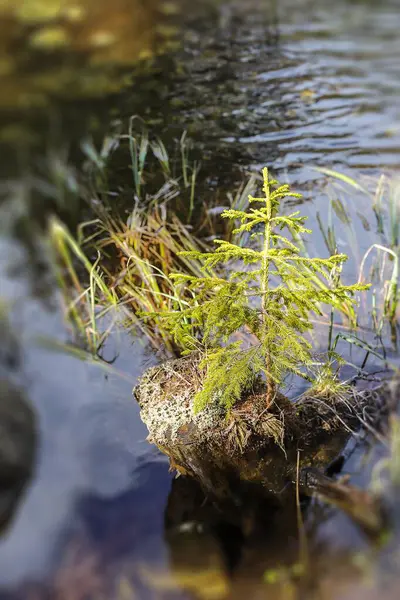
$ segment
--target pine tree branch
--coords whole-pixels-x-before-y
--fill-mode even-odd
[[[165,319],[175,340],[189,352],[200,347],[205,349],[204,364],[207,370],[203,388],[196,397],[195,407],[198,411],[210,402],[220,402],[228,411],[262,372],[265,376],[267,389],[266,402],[269,407],[286,373],[293,373],[308,379],[307,370],[312,364],[312,346],[306,335],[312,328],[310,313],[322,314],[322,305],[328,305],[354,319],[355,294],[370,287],[362,284],[342,285],[339,280],[340,268],[348,257],[343,254],[336,254],[326,258],[302,256],[298,246],[281,232],[286,228],[295,239],[299,235],[312,233],[304,225],[306,219],[297,210],[288,215],[279,214],[280,202],[286,198],[301,198],[300,194],[292,192],[287,184],[278,186],[276,181],[269,179],[268,169],[263,169],[263,198],[249,197],[249,204],[258,204],[245,210],[228,209],[221,213],[223,217],[242,223],[232,231],[237,235],[252,232],[246,239],[263,240],[260,250],[222,240],[215,240],[216,250],[208,252],[190,251],[179,253],[184,258],[200,262],[204,275],[200,277],[178,274],[171,276],[178,289],[184,289],[194,296],[178,303],[179,310],[159,315],[159,319]],[[258,341],[245,349],[241,342],[232,342],[233,337],[245,331],[249,330]],[[219,269],[229,263],[236,267],[223,274]],[[217,275],[210,271],[218,266]],[[148,317],[155,318],[155,313],[149,313]],[[247,269],[250,264],[256,268]]]

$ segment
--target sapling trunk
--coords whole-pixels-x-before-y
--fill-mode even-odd
[[[267,334],[267,319],[268,303],[269,281],[269,264],[270,262],[268,256],[271,238],[271,227],[272,209],[270,195],[270,190],[268,176],[268,170],[264,169],[264,184],[263,189],[266,199],[267,215],[267,219],[265,223],[265,228],[263,252],[261,285],[262,291],[262,307],[263,335]],[[265,361],[267,385],[266,398],[266,405],[268,409],[271,405],[275,394],[275,384],[271,375],[271,363],[270,352],[267,350]]]

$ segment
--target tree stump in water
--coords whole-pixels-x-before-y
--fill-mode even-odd
[[[293,497],[293,489],[290,484],[296,481],[298,453],[300,467],[313,466],[326,466],[338,455],[349,435],[349,426],[357,422],[356,409],[350,401],[334,403],[333,401],[304,398],[295,404],[278,392],[272,406],[266,410],[266,386],[261,380],[237,402],[228,416],[223,408],[216,401],[197,414],[193,413],[193,397],[201,389],[204,373],[199,365],[200,357],[196,355],[168,361],[145,372],[134,392],[141,409],[141,417],[149,431],[148,439],[170,458],[171,469],[176,469],[180,474],[194,477],[201,485],[206,493],[227,506],[243,506],[249,497],[261,497],[282,501],[288,492]]]

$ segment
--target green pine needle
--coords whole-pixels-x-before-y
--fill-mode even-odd
[[[326,258],[311,258],[302,256],[299,248],[295,243],[296,236],[312,233],[304,225],[306,218],[296,211],[288,215],[279,215],[280,202],[287,197],[301,198],[300,194],[291,192],[289,186],[269,180],[268,168],[263,168],[264,198],[249,197],[249,207],[246,211],[230,209],[224,211],[221,217],[241,223],[232,233],[239,234],[250,232],[257,235],[256,241],[262,241],[261,248],[245,247],[223,240],[216,240],[214,252],[193,251],[181,253],[187,258],[201,262],[206,269],[216,269],[220,276],[207,276],[199,277],[177,274],[172,275],[175,281],[192,290],[195,300],[184,308],[159,316],[167,322],[176,342],[187,352],[198,351],[200,342],[204,355],[203,362],[206,372],[203,388],[195,397],[195,410],[200,410],[211,402],[218,402],[229,411],[245,390],[250,388],[260,374],[264,374],[267,382],[267,407],[272,402],[277,388],[288,372],[307,377],[307,369],[312,363],[312,347],[305,335],[312,327],[310,313],[321,315],[321,304],[329,305],[347,314],[353,314],[354,294],[370,287],[359,284],[345,286],[340,284],[336,275],[347,258],[346,254],[336,254]],[[242,341],[234,341],[243,330],[250,331],[254,342],[249,348]],[[219,267],[228,263],[232,269],[219,272]],[[202,331],[202,338],[197,340],[194,331]],[[284,235],[285,230],[291,239]]]

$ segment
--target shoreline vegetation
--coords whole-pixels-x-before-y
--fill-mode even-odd
[[[323,173],[330,182],[326,193],[330,197],[328,220],[318,215],[319,234],[330,255],[338,255],[338,242],[334,223],[337,218],[347,235],[352,264],[359,272],[359,278],[353,289],[341,283],[343,257],[326,266],[327,284],[322,284],[318,272],[307,272],[319,292],[330,295],[330,286],[341,291],[330,307],[312,296],[301,317],[307,341],[308,372],[293,367],[291,379],[283,378],[291,399],[278,392],[279,377],[270,396],[265,375],[237,387],[236,401],[227,403],[209,400],[193,410],[195,395],[202,392],[209,366],[205,362],[202,341],[207,321],[202,310],[213,298],[212,286],[202,290],[200,302],[191,283],[211,279],[220,283],[232,273],[213,261],[214,239],[223,238],[219,248],[239,248],[239,253],[254,252],[260,236],[241,228],[240,220],[251,208],[253,195],[261,183],[257,173],[228,198],[227,207],[211,207],[197,198],[197,184],[201,166],[191,161],[191,143],[185,134],[177,143],[179,159],[172,159],[161,140],[151,140],[145,130],[135,131],[138,120],[131,119],[128,134],[108,139],[98,152],[92,144],[85,145],[86,166],[81,178],[75,174],[78,193],[95,210],[96,219],[81,224],[75,237],[60,220],[52,218],[49,229],[66,316],[82,350],[100,359],[110,333],[121,326],[141,337],[157,352],[160,364],[146,371],[133,391],[149,431],[148,441],[169,457],[171,470],[185,479],[189,476],[195,499],[204,494],[219,507],[216,512],[245,536],[262,521],[266,505],[284,504],[311,495],[346,512],[369,537],[380,540],[387,525],[384,505],[390,479],[395,478],[395,442],[392,458],[378,467],[369,491],[330,478],[332,464],[343,465],[349,440],[375,439],[386,444],[390,425],[395,440],[396,422],[394,415],[396,400],[396,379],[383,342],[388,331],[394,348],[397,344],[399,216],[394,181],[382,176],[375,189],[333,171]],[[380,243],[373,242],[360,258],[357,243],[344,190],[361,194],[375,219]],[[110,165],[122,147],[130,152],[131,188],[131,211],[117,217],[114,204],[119,194],[110,181]],[[313,246],[294,230],[286,241],[278,231],[276,243],[286,249],[282,254],[304,257],[304,265],[312,264]],[[254,330],[228,329],[246,349],[255,341]],[[284,203],[283,212],[284,221],[300,218],[291,203]],[[232,309],[215,322],[222,330],[237,313]],[[346,290],[360,294],[360,308],[346,301]],[[323,326],[327,346],[311,352]],[[280,295],[278,311],[287,311],[287,299]],[[307,308],[314,306],[318,316],[307,321]],[[252,313],[252,305],[240,313],[244,323]],[[206,519],[215,519],[214,508],[205,510]],[[301,374],[307,379],[306,389],[297,383]],[[225,335],[220,351],[222,356],[230,336]],[[234,218],[221,220],[223,209]],[[130,186],[123,189],[125,207]],[[288,288],[296,301],[296,285]],[[341,350],[347,347],[351,351],[342,359]],[[234,296],[230,288],[225,308]],[[180,313],[179,331],[177,336],[176,315]],[[277,189],[287,196],[288,186]],[[212,257],[206,265],[201,257]],[[182,486],[173,491],[179,497]],[[185,490],[179,501],[185,503]],[[293,397],[292,387],[300,391]]]
[[[183,134],[176,147],[168,150],[157,137],[152,142],[144,129],[135,130],[134,125],[140,122],[132,116],[127,134],[113,133],[105,138],[102,146],[98,150],[91,141],[83,142],[84,164],[81,174],[60,158],[60,165],[49,164],[49,175],[54,187],[52,198],[60,209],[63,203],[87,202],[95,218],[79,224],[74,235],[59,218],[53,217],[49,222],[49,232],[59,279],[64,295],[66,320],[71,322],[84,347],[93,353],[100,349],[104,340],[98,326],[105,313],[119,307],[123,315],[166,357],[176,356],[183,348],[174,348],[171,336],[162,330],[162,323],[151,320],[148,328],[140,313],[167,312],[176,300],[177,286],[168,275],[174,272],[196,276],[202,273],[201,262],[188,260],[181,252],[206,252],[212,249],[212,242],[217,236],[234,245],[238,240],[233,221],[219,218],[224,209],[243,211],[248,207],[248,196],[255,192],[260,178],[254,173],[233,193],[227,190],[225,206],[213,205],[213,200],[198,198],[197,181],[201,166],[190,158],[193,143]],[[318,169],[327,179],[318,192],[326,194],[328,201],[327,219],[322,219],[320,211],[316,209],[319,230],[314,230],[313,236],[319,236],[331,256],[344,240],[351,260],[352,273],[358,274],[359,281],[369,281],[372,285],[370,292],[361,296],[357,328],[340,327],[340,314],[325,310],[322,319],[311,319],[313,324],[329,327],[328,350],[334,350],[343,342],[359,348],[365,353],[360,365],[363,369],[370,358],[385,359],[385,350],[382,339],[390,335],[395,349],[397,342],[396,326],[398,319],[400,292],[398,288],[399,267],[400,211],[397,201],[399,181],[383,174],[377,181],[371,178],[360,182],[332,170]],[[125,182],[122,188],[111,181],[110,170],[125,157],[127,150],[130,156],[131,183]],[[366,239],[372,241],[360,256],[361,241],[352,223],[354,218],[361,219],[360,209],[355,213],[351,203],[352,194],[356,194],[364,213],[362,222]],[[297,238],[302,256],[309,258],[318,246]],[[341,226],[341,240],[337,235]]]

